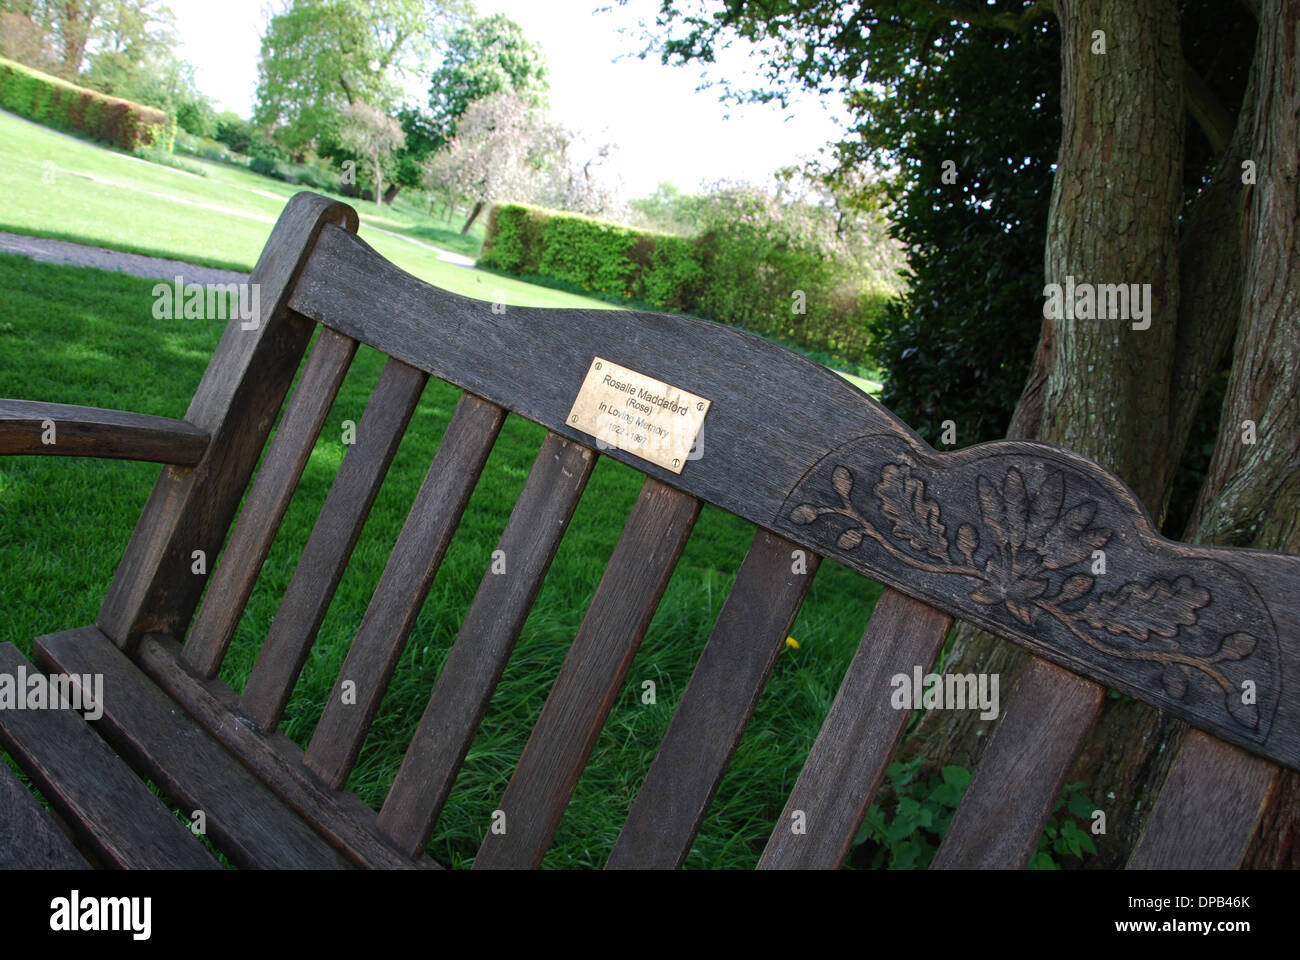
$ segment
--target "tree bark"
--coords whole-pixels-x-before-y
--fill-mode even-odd
[[[1045,316],[1034,364],[1008,434],[1049,441],[1090,456],[1122,477],[1158,521],[1179,460],[1171,419],[1180,314],[1179,225],[1185,128],[1181,44],[1175,0],[1159,0],[1114,4],[1101,0],[1061,0],[1063,136],[1053,188],[1044,261],[1047,284],[1149,284],[1149,328],[1134,330],[1132,320]],[[1169,762],[1160,745],[1169,736],[1163,715],[1129,699],[1109,699],[1070,779],[1086,781],[1093,800],[1106,810],[1110,832],[1100,839],[1098,862],[1118,861],[1137,838],[1143,802],[1130,793]],[[970,767],[977,763],[992,730],[987,722],[957,710],[926,714],[905,752]],[[956,637],[945,671],[999,673],[1002,689],[1010,689],[1027,659],[1019,649],[964,625]],[[1097,30],[1104,30],[1105,54],[1093,53]]]
[[[1300,70],[1297,66],[1296,45],[1300,22],[1300,0],[1262,0],[1255,72],[1260,91],[1252,113],[1251,159],[1255,162],[1255,184],[1247,184],[1242,318],[1215,451],[1191,521],[1197,541],[1300,553],[1300,148]],[[1271,794],[1243,866],[1255,868],[1300,867],[1300,775],[1286,770]],[[1244,426],[1246,420],[1255,426],[1253,440]]]
[[[478,217],[481,213],[484,207],[484,203],[480,201],[476,201],[473,206],[465,223],[460,232],[463,235],[467,234]]]

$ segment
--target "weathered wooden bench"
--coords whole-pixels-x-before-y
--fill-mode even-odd
[[[499,307],[435,289],[394,267],[357,238],[353,209],[305,192],[288,203],[251,277],[261,292],[257,323],[231,320],[183,421],[24,401],[0,401],[0,453],[130,458],[165,463],[94,625],[37,638],[33,656],[47,674],[104,679],[90,723],[74,710],[0,710],[0,741],[92,859],[105,865],[213,867],[217,862],[138,778],[148,777],[185,810],[203,810],[209,839],[237,865],[267,867],[433,867],[424,848],[599,454],[635,467],[647,478],[502,799],[504,833],[485,828],[475,868],[539,865],[704,502],[754,523],[754,539],[606,866],[678,867],[682,864],[822,557],[887,585],[760,862],[763,867],[835,867],[843,861],[911,713],[892,704],[892,676],[930,670],[955,617],[976,623],[1037,655],[1017,686],[936,858],[936,867],[1021,867],[1027,862],[1108,685],[1183,718],[1196,729],[1186,738],[1132,861],[1133,866],[1236,866],[1281,765],[1300,770],[1300,557],[1176,544],[1159,537],[1126,486],[1091,461],[1050,445],[1006,441],[938,454],[870,398],[824,369],[772,343],[721,325],[661,314]],[[507,413],[549,430],[497,547],[511,559],[508,576],[485,574],[379,813],[345,787],[433,579]],[[430,375],[464,390],[305,752],[276,729],[398,444]],[[241,695],[216,677],[334,396],[361,342],[389,356]],[[0,763],[0,861],[7,866],[72,866],[86,863],[16,775]],[[0,675],[37,672],[12,644],[0,648]],[[221,561],[203,577],[191,565],[197,550]],[[57,424],[57,444],[41,443],[46,420]]]

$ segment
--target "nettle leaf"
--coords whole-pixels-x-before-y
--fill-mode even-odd
[[[1039,549],[1044,567],[1048,569],[1063,569],[1088,558],[1093,550],[1103,545],[1109,540],[1110,531],[1101,529],[1089,530],[1090,525],[1098,506],[1092,501],[1085,501],[1065,513],[1053,524],[1044,536]]]
[[[905,540],[912,548],[946,561],[948,557],[948,541],[938,505],[926,497],[925,482],[911,474],[910,468],[890,463],[882,470],[882,479],[874,489],[881,506],[881,513],[892,522],[892,533],[895,538]]]
[[[1191,626],[1197,622],[1197,611],[1209,602],[1210,594],[1188,576],[1180,576],[1171,582],[1157,579],[1147,585],[1131,582],[1114,591],[1091,597],[1078,615],[1094,629],[1103,629],[1116,636],[1126,635],[1140,642],[1146,642],[1152,634],[1167,638],[1175,636],[1180,626]]]

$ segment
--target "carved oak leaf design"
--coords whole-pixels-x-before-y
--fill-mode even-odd
[[[881,479],[874,488],[883,515],[891,521],[893,538],[906,541],[912,548],[947,562],[949,547],[938,504],[926,499],[925,482],[914,475],[909,464],[886,464],[883,469]]]
[[[1180,576],[1171,581],[1156,579],[1145,585],[1130,581],[1117,590],[1091,597],[1077,615],[1095,629],[1103,629],[1116,636],[1126,635],[1140,642],[1147,642],[1151,634],[1167,638],[1174,637],[1180,626],[1193,626],[1197,621],[1197,611],[1209,602],[1210,594],[1189,577]]]

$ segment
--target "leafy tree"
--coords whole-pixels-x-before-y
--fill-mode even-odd
[[[395,183],[414,188],[421,184],[425,162],[456,135],[457,123],[472,102],[486,99],[500,93],[517,92],[533,107],[544,107],[548,88],[545,59],[541,49],[527,40],[520,25],[501,14],[484,17],[472,15],[450,20],[451,27],[443,32],[436,45],[442,59],[431,77],[427,111],[405,106],[399,114],[407,144],[395,157]]]
[[[545,172],[561,154],[564,138],[563,131],[540,114],[529,100],[516,93],[500,93],[470,104],[459,121],[457,135],[425,164],[425,183],[430,189],[468,200],[473,205],[461,233],[467,233],[487,203],[496,200],[528,201],[532,199]]]
[[[286,9],[269,20],[262,38],[258,86],[253,121],[258,127],[273,130],[279,142],[298,155],[311,148],[325,155],[337,146],[344,107],[360,100],[388,112],[400,98],[399,80],[429,54],[429,24],[459,5],[435,0],[292,0]]]
[[[384,171],[391,165],[392,153],[404,143],[404,135],[399,123],[371,105],[361,102],[356,102],[346,107],[343,127],[340,135],[342,145],[369,160],[373,177],[375,203],[381,203],[384,197],[383,183]]]

